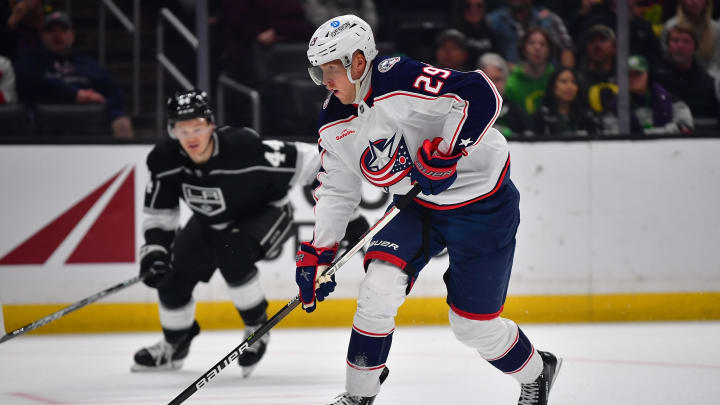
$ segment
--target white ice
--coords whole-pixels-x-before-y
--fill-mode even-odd
[[[652,323],[523,325],[524,331],[539,349],[553,351],[565,359],[550,399],[551,405],[688,404],[720,405],[720,322]],[[182,370],[162,373],[133,373],[129,371],[134,351],[158,340],[159,334],[41,335],[20,336],[0,345],[0,405],[82,404],[113,405],[166,404],[240,343],[240,331],[203,331],[196,340]],[[185,404],[321,405],[344,390],[345,358],[349,329],[274,329],[267,354],[250,378],[244,380],[236,364],[226,368],[204,388],[195,393]],[[449,327],[400,327],[395,332],[388,365],[391,373],[374,405],[399,404],[469,404],[516,405],[519,388],[515,380],[502,374],[454,339]]]

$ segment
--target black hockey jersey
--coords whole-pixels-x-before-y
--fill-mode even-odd
[[[155,146],[148,156],[147,165],[150,172],[150,178],[145,191],[144,211],[148,216],[142,225],[147,244],[158,244],[169,247],[179,224],[179,200],[183,199],[201,224],[220,230],[235,221],[248,218],[268,205],[281,205],[286,203],[289,189],[295,184],[308,184],[314,179],[320,166],[320,162],[316,147],[308,144],[261,139],[256,132],[248,128],[221,127],[213,133],[214,149],[211,158],[200,166],[191,160],[176,141],[168,139]]]

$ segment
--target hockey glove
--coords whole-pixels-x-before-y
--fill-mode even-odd
[[[410,174],[412,183],[419,183],[424,195],[435,195],[440,193],[450,187],[457,177],[456,168],[457,162],[463,155],[460,153],[454,156],[445,157],[438,155],[433,156],[443,139],[438,137],[431,141],[426,139],[418,150],[414,165]]]
[[[170,277],[171,271],[170,256],[166,248],[160,245],[151,245],[143,245],[140,250],[140,276],[150,273],[143,281],[147,286],[155,288],[167,281]]]
[[[299,287],[299,293],[303,309],[309,313],[314,311],[316,307],[316,301],[323,301],[330,293],[334,291],[336,284],[334,275],[321,277],[321,274],[328,266],[332,261],[337,251],[338,245],[328,248],[317,248],[306,242],[301,244],[296,256],[296,282]]]
[[[367,220],[362,214],[357,217],[349,222],[346,228],[346,232],[341,242],[342,247],[348,249],[352,247],[358,243],[363,235],[371,227]]]

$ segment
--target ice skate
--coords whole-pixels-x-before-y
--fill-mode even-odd
[[[261,338],[246,349],[238,358],[238,363],[242,369],[243,378],[247,378],[253,371],[265,353],[270,336],[268,332],[261,337]],[[246,339],[257,329],[248,327],[246,330],[244,339]]]
[[[562,364],[562,359],[555,356],[551,353],[547,352],[538,351],[543,361],[543,371],[534,382],[521,385],[521,394],[519,400],[518,405],[546,405],[548,402],[549,394],[560,368]]]
[[[346,392],[339,395],[330,403],[327,405],[370,405],[374,403],[376,396],[368,397],[352,396]],[[381,384],[383,383],[389,374],[389,370],[386,366],[382,371],[379,378]]]
[[[134,358],[135,363],[130,367],[132,372],[163,371],[176,370],[181,368],[185,359],[189,352],[191,341],[199,332],[199,326],[195,323],[187,334],[180,342],[173,344],[167,342],[164,338],[154,345],[140,349],[135,353]]]

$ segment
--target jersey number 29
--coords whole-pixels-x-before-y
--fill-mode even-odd
[[[441,69],[430,66],[427,66],[422,69],[422,72],[430,76],[422,75],[419,75],[415,80],[413,87],[420,89],[432,94],[438,94],[445,82],[436,77],[434,85],[432,76],[438,76],[443,79],[447,79],[451,73],[449,70]]]

